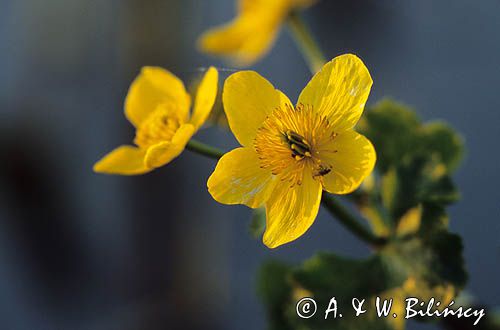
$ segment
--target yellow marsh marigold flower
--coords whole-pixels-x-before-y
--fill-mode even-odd
[[[218,72],[212,66],[205,74],[198,88],[192,114],[190,114],[191,99],[181,80],[168,71],[157,67],[144,67],[139,75],[131,85],[125,101],[125,116],[136,127],[135,146],[124,145],[119,147],[108,154],[94,165],[94,171],[109,174],[134,175],[146,173],[156,168],[167,164],[179,155],[194,134],[206,120],[214,103],[217,94]]]
[[[293,106],[289,99],[255,71],[246,71],[235,73],[226,80],[223,92],[223,101],[230,128],[242,146],[227,153],[219,161],[207,184],[209,191],[216,201],[226,204],[244,204],[252,208],[257,208],[264,204],[266,209],[266,229],[263,240],[268,247],[273,248],[294,240],[301,236],[313,223],[319,208],[322,190],[337,194],[345,194],[354,191],[372,171],[376,160],[375,150],[369,140],[353,130],[363,111],[372,83],[368,70],[359,58],[353,55],[342,55],[327,63],[311,80],[300,94],[297,105]]]
[[[309,6],[314,0],[238,0],[238,16],[231,22],[227,24],[208,31],[201,36],[198,43],[200,49],[210,54],[228,57],[237,65],[243,66],[250,65],[262,57],[270,48],[277,36],[283,22],[292,10]]]

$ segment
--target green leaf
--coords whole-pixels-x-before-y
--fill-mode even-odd
[[[377,153],[377,167],[383,174],[392,167],[397,165],[405,160],[405,158],[415,150],[415,146],[418,142],[417,135],[417,131],[420,125],[420,120],[412,109],[400,103],[386,99],[379,102],[374,106],[366,110],[364,115],[357,126],[358,131],[366,136],[373,143]]]
[[[394,275],[392,271],[383,256],[375,255],[368,259],[364,260],[354,260],[341,257],[334,254],[326,253],[318,253],[317,255],[305,262],[303,266],[294,272],[293,277],[299,284],[308,290],[315,292],[325,292],[330,294],[334,293],[336,296],[349,298],[353,295],[361,297],[367,297],[378,293],[401,284],[404,278]]]
[[[269,322],[269,329],[280,330],[293,329],[289,324],[284,311],[288,305],[292,291],[292,287],[289,283],[288,279],[291,273],[291,267],[283,263],[276,261],[270,261],[263,264],[257,276],[257,292],[259,296],[265,304]]]
[[[258,280],[258,291],[267,308],[271,329],[372,329],[392,329],[391,325],[382,318],[377,318],[371,313],[356,318],[350,301],[355,297],[360,299],[367,298],[365,305],[367,308],[371,297],[401,285],[405,279],[391,269],[391,264],[386,261],[384,255],[376,255],[364,260],[353,260],[326,253],[320,253],[307,261],[300,267],[293,269],[288,266],[274,262],[265,264],[259,273]],[[304,297],[313,297],[317,305],[317,311],[313,318],[303,319],[296,315],[296,303]],[[339,312],[343,314],[342,318],[335,319],[332,315],[325,321],[324,314],[332,297],[335,297],[338,302]]]
[[[420,236],[405,240],[397,241],[387,247],[382,253],[392,265],[392,269],[404,277],[413,277],[418,279],[424,283],[430,288],[441,285],[453,285],[458,290],[462,289],[466,282],[467,278],[462,252],[463,248],[461,238],[457,235],[448,232],[444,230],[440,230],[427,237]]]
[[[454,171],[458,166],[463,157],[464,151],[464,145],[463,138],[452,128],[444,122],[434,122],[426,124],[422,127],[421,132],[423,151],[427,152],[435,157],[446,166],[448,172]]]
[[[423,125],[413,109],[405,105],[391,100],[386,99],[369,108],[358,124],[357,129],[371,140],[377,152],[377,167],[382,174],[393,168],[405,163],[411,163],[414,157],[426,157],[444,165],[447,172],[451,172],[457,168],[464,154],[464,145],[462,137],[452,128],[444,122],[433,122]]]
[[[259,294],[266,304],[269,318],[272,329],[403,329],[404,319],[379,318],[374,314],[373,301],[378,296],[395,299],[395,309],[401,310],[405,298],[411,296],[427,301],[433,296],[445,306],[463,289],[467,279],[462,253],[463,247],[460,237],[436,226],[427,227],[422,223],[415,235],[393,241],[375,255],[363,260],[354,260],[327,253],[319,253],[296,268],[275,262],[266,264],[259,273],[258,290]],[[296,315],[295,304],[304,297],[312,297],[316,302],[318,311],[311,319],[301,319]],[[332,297],[336,298],[339,310],[343,317],[324,319],[324,313]],[[368,311],[361,317],[355,317],[350,301],[354,298],[366,299],[365,305]],[[434,209],[426,214],[441,218],[441,213]]]
[[[384,203],[388,210],[396,226],[403,215],[409,210],[421,204],[439,205],[444,206],[457,201],[461,196],[449,176],[445,175],[437,176],[433,170],[436,166],[424,157],[418,157],[408,164],[401,164],[395,171],[395,175],[389,176],[390,180],[384,176],[382,186],[382,196],[387,195],[385,185],[384,180],[390,182],[391,187],[390,202],[387,201],[390,197],[383,197]],[[391,174],[390,170],[387,175]]]
[[[265,208],[258,208],[253,210],[251,221],[249,227],[250,234],[256,239],[260,239],[262,236],[265,230],[266,226],[266,213]]]

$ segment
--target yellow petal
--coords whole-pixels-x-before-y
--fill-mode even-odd
[[[331,172],[322,177],[323,181],[324,189],[331,193],[340,194],[347,194],[358,188],[364,179],[372,172],[376,159],[376,153],[374,148],[370,141],[362,135],[352,130],[341,133],[333,139],[331,143],[319,150],[321,159],[323,163],[331,166]]]
[[[181,154],[187,144],[194,133],[195,129],[193,125],[189,124],[182,124],[177,131],[173,137],[171,141],[161,142],[157,144],[150,147],[147,151],[145,158],[145,163],[147,167],[154,168],[160,167],[170,162],[175,158]]]
[[[194,105],[194,108],[191,120],[191,124],[198,128],[205,122],[213,106],[217,95],[218,81],[218,71],[214,67],[210,67],[204,76],[198,88]]]
[[[260,10],[265,10],[269,11],[274,7],[281,6],[285,6],[292,9],[297,7],[300,8],[304,8],[309,6],[313,4],[316,0],[276,0],[272,1],[266,0],[238,0],[238,7],[240,12],[244,12]]]
[[[241,66],[246,66],[250,65],[264,56],[272,46],[277,37],[281,26],[289,13],[296,8],[303,8],[312,4],[313,0],[240,0],[238,3],[238,16],[233,20],[227,24],[210,30],[203,34],[198,41],[198,47],[203,51],[210,54],[227,57],[236,65]]]
[[[213,173],[208,180],[207,185],[209,191],[213,198],[217,201],[224,204],[244,204],[252,208],[256,208],[262,205],[269,197],[275,185],[275,178],[269,170],[265,170],[260,168],[259,160],[255,151],[251,148],[236,148],[225,154],[219,161]]]
[[[182,121],[187,121],[187,117],[189,113],[190,101],[190,96],[186,91],[184,85],[181,80],[167,70],[157,67],[143,67],[141,72],[131,85],[128,92],[125,102],[125,114],[128,120],[137,128],[143,120],[161,104],[165,103],[176,108],[180,115],[179,117],[185,119]]]
[[[95,164],[93,169],[95,172],[107,174],[134,175],[142,174],[150,171],[151,170],[144,165],[145,150],[136,147],[124,145],[119,147],[112,151]]]
[[[355,126],[362,113],[372,85],[372,80],[368,71],[364,64],[357,56],[350,54],[346,54],[335,58],[331,61],[324,65],[322,69],[317,73],[314,76],[301,93],[298,102],[307,105],[312,105],[314,110],[323,115],[327,116],[331,124],[335,127],[335,131],[339,133]]]
[[[281,21],[271,20],[268,15],[259,16],[257,15],[243,15],[238,17],[228,24],[210,30],[204,33],[200,38],[198,42],[198,47],[203,51],[209,54],[226,57],[232,61],[235,66],[248,66],[257,61],[266,54],[275,40],[279,31],[279,25]]]
[[[303,235],[312,224],[316,218],[319,208],[322,190],[321,185],[317,180],[314,180],[311,173],[306,173],[304,177],[301,185],[295,185],[292,189],[288,182],[282,182],[276,187],[266,205],[266,230],[263,238],[264,244],[270,248],[274,248],[286,243],[293,241]]]
[[[241,145],[246,146],[251,146],[258,129],[269,114],[277,107],[284,107],[286,103],[291,104],[290,100],[282,93],[274,88],[274,86],[264,78],[254,71],[242,71],[234,74],[227,78],[224,85],[223,96],[223,102],[229,125],[231,130]]]

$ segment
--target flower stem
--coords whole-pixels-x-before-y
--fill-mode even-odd
[[[314,74],[319,71],[326,62],[325,58],[320,48],[307,27],[300,16],[298,12],[292,12],[289,16],[287,22],[293,37],[298,47],[307,63],[313,75]]]
[[[376,248],[383,246],[386,242],[386,238],[378,237],[371,233],[365,226],[361,225],[359,221],[343,206],[335,200],[329,195],[324,192],[322,198],[322,204],[331,214],[335,216],[337,220],[341,223],[360,239],[364,241],[372,246]]]
[[[191,139],[186,146],[186,150],[187,149],[191,151],[208,157],[214,159],[218,160],[219,159],[224,155],[223,151],[219,149],[203,143],[195,140]]]

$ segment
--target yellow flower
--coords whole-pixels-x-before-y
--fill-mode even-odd
[[[238,16],[231,22],[227,24],[208,31],[202,35],[198,42],[199,48],[204,51],[210,54],[228,57],[237,65],[242,66],[250,65],[262,57],[268,51],[275,40],[282,24],[291,11],[295,9],[307,7],[315,1],[312,0],[238,0]]]
[[[123,145],[110,152],[94,165],[94,172],[111,174],[134,175],[146,173],[156,168],[167,164],[179,155],[194,134],[206,120],[214,103],[217,94],[218,72],[212,66],[205,74],[199,86],[195,100],[192,114],[190,114],[191,99],[181,80],[168,71],[158,67],[144,67],[139,75],[130,86],[125,102],[125,116],[136,127],[135,146]]]
[[[246,71],[235,73],[226,80],[223,92],[223,101],[230,128],[242,146],[227,153],[219,161],[207,184],[209,191],[216,201],[226,204],[244,204],[254,209],[265,204],[266,212],[266,229],[263,240],[268,247],[273,248],[297,239],[311,226],[317,214],[323,189],[331,193],[346,194],[355,190],[372,171],[376,160],[376,153],[370,141],[353,130],[362,113],[372,85],[372,80],[367,69],[360,59],[353,55],[342,55],[330,61],[314,76],[301,93],[295,108],[285,95],[256,72]]]

